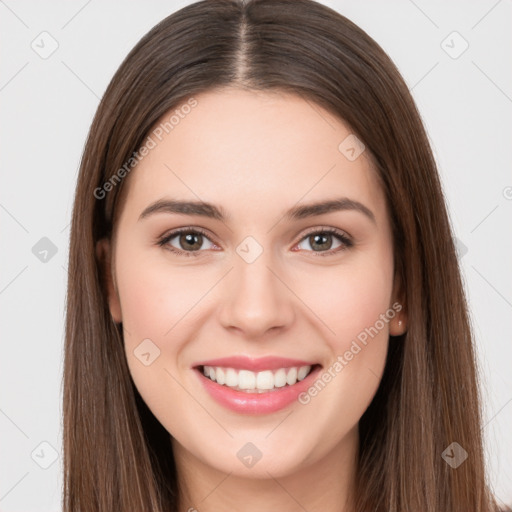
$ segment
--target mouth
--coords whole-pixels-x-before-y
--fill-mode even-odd
[[[191,367],[207,395],[224,408],[239,414],[258,415],[270,414],[289,407],[298,400],[298,396],[311,386],[320,373],[322,365],[309,360],[286,358],[278,356],[267,356],[259,358],[254,358],[244,355],[235,355],[230,357],[199,361]]]
[[[301,365],[254,371],[249,370],[223,366],[198,365],[194,369],[201,373],[204,377],[217,384],[235,391],[252,394],[272,393],[285,388],[291,388],[308,377],[312,373],[321,367],[320,363],[311,365]]]

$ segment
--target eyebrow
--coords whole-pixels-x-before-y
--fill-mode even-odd
[[[230,216],[226,213],[222,207],[207,202],[199,201],[185,201],[166,199],[160,199],[145,208],[138,218],[140,220],[157,213],[171,213],[202,216],[218,220],[223,222],[230,219]],[[356,211],[363,214],[376,224],[376,220],[375,216],[371,210],[360,202],[344,197],[336,199],[330,200],[298,206],[292,208],[284,213],[284,217],[289,220],[298,220],[338,211]]]

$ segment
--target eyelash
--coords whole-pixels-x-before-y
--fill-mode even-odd
[[[334,228],[325,227],[320,229],[316,228],[306,233],[299,241],[298,244],[312,235],[319,234],[331,234],[338,238],[338,239],[343,245],[333,250],[323,251],[307,251],[314,253],[314,256],[329,256],[348,249],[354,245],[344,232]],[[157,245],[163,247],[167,245],[170,240],[183,233],[192,234],[200,234],[211,241],[209,236],[205,231],[200,228],[181,228],[175,230],[170,233],[163,236],[157,241]],[[178,255],[182,255],[188,257],[197,257],[201,255],[202,250],[194,251],[183,251],[169,245],[165,248]]]

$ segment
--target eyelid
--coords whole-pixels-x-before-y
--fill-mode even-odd
[[[334,234],[339,236],[343,236],[348,239],[352,241],[352,237],[349,233],[342,229],[329,226],[314,226],[316,227],[309,228],[303,233],[297,243],[301,241],[306,237],[311,234],[316,233],[324,233],[326,232],[330,234]]]

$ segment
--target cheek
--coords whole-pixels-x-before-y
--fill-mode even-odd
[[[382,331],[382,337],[386,337],[389,331],[389,322],[380,320],[390,308],[393,281],[392,276],[393,270],[392,259],[383,251],[379,257],[362,258],[355,264],[344,264],[323,269],[320,273],[318,269],[313,269],[309,275],[305,274],[299,280],[298,294],[314,313],[317,323],[321,321],[324,325],[322,329],[336,353],[341,353],[348,349],[352,340],[358,337],[363,338],[365,333],[377,326],[378,332]]]
[[[321,327],[328,347],[329,359],[324,366],[325,377],[304,399],[304,403],[314,402],[315,414],[331,416],[330,412],[322,411],[320,404],[327,402],[337,404],[345,410],[349,417],[356,421],[368,406],[378,387],[385,365],[389,336],[389,322],[396,314],[391,306],[393,277],[393,264],[391,252],[383,249],[358,260],[356,264],[333,267],[324,273],[314,272],[306,282],[315,283],[314,287],[301,286],[301,296],[315,314],[312,321],[320,327],[320,319],[327,328]]]
[[[142,341],[132,337],[131,332],[139,337],[159,339],[159,340],[172,338],[172,330],[180,327],[180,322],[189,322],[194,313],[194,307],[211,286],[205,279],[204,273],[185,271],[179,267],[170,263],[160,256],[159,258],[127,258],[119,264],[117,272],[123,320],[123,324],[128,332],[128,338],[132,344]]]
[[[159,420],[170,431],[178,433],[183,420],[170,412],[169,406],[172,402],[174,410],[184,410],[191,400],[180,385],[181,377],[177,363],[180,359],[180,353],[187,343],[187,329],[194,316],[194,306],[207,289],[205,283],[190,273],[185,274],[170,265],[140,260],[124,261],[117,270],[124,334],[124,346],[129,371],[136,387],[146,404]]]
[[[319,442],[328,450],[329,440],[343,437],[358,421],[372,400],[379,385],[385,364],[389,337],[389,321],[396,315],[391,303],[393,265],[388,253],[384,251],[375,258],[361,260],[357,265],[342,265],[323,275],[315,271],[315,288],[307,293],[304,286],[301,293],[313,311],[329,328],[325,336],[330,358],[324,366],[324,371],[302,397],[300,401],[309,414],[320,422],[332,426],[331,438]]]
[[[161,398],[156,391],[166,386],[166,393],[178,392],[170,375],[175,373],[176,362],[180,351],[186,343],[186,337],[178,335],[194,316],[194,306],[209,287],[197,272],[185,272],[177,266],[173,266],[159,251],[142,251],[127,239],[119,240],[116,264],[116,275],[121,307],[125,352],[130,372],[139,391],[149,405]]]

